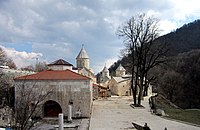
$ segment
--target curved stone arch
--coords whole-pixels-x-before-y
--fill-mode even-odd
[[[53,100],[47,100],[43,105],[43,117],[58,117],[58,114],[61,113],[62,113],[62,109],[61,105],[57,102]]]

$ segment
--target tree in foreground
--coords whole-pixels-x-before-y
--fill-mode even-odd
[[[22,80],[15,83],[15,107],[14,107],[12,116],[11,125],[14,126],[15,129],[20,130],[28,130],[32,128],[35,124],[38,121],[33,118],[37,117],[37,115],[42,113],[40,108],[42,107],[41,104],[41,103],[45,101],[52,91],[50,90],[46,90],[43,88],[41,88],[38,82],[30,82],[32,81],[27,82]]]
[[[149,71],[156,66],[164,62],[165,60],[165,55],[167,51],[166,46],[165,44],[157,43],[154,40],[159,36],[158,21],[157,19],[153,17],[149,17],[145,14],[140,14],[142,15],[137,15],[129,19],[126,23],[119,27],[117,31],[117,35],[122,38],[123,38],[125,46],[125,48],[122,52],[123,56],[128,56],[130,59],[129,63],[132,76],[131,83],[131,87],[133,95],[134,103],[136,105],[141,105],[141,100],[143,96],[146,92],[148,87],[149,82],[154,79],[154,76],[147,78],[149,75]],[[136,97],[136,96],[138,92],[138,101]]]

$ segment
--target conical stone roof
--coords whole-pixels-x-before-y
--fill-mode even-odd
[[[77,59],[89,59],[89,56],[87,54],[85,49],[83,47],[76,58]]]
[[[120,64],[116,70],[119,71],[126,71],[124,67]]]
[[[108,72],[108,70],[106,66],[105,66],[102,71],[103,72]]]
[[[56,65],[60,65],[73,66],[73,65],[66,61],[62,59],[58,59],[60,60],[57,60],[47,65],[49,66]]]

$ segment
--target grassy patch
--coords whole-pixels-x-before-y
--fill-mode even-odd
[[[169,114],[169,118],[170,118],[183,121],[192,123],[200,125],[200,109],[184,109],[186,110],[178,109],[166,109],[165,111],[168,116]]]
[[[157,108],[163,109],[168,116],[169,114],[168,118],[170,118],[183,121],[191,123],[200,125],[200,109],[181,109],[173,105],[170,105],[172,104],[168,102],[170,101],[165,101],[167,100],[162,98],[164,97],[157,97],[156,100],[157,105],[156,103]]]

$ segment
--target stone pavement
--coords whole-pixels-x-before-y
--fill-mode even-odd
[[[151,129],[152,130],[164,130],[165,126],[168,130],[200,130],[200,127],[196,127],[191,125],[181,123],[165,119],[155,115],[151,114],[149,107],[148,100],[146,97],[142,103],[145,108],[135,109],[131,108],[130,106],[132,97],[111,97],[107,99],[97,100],[96,99],[93,103],[92,113],[90,122],[90,126],[89,130],[133,130],[132,122],[139,124],[143,126],[146,122]]]

